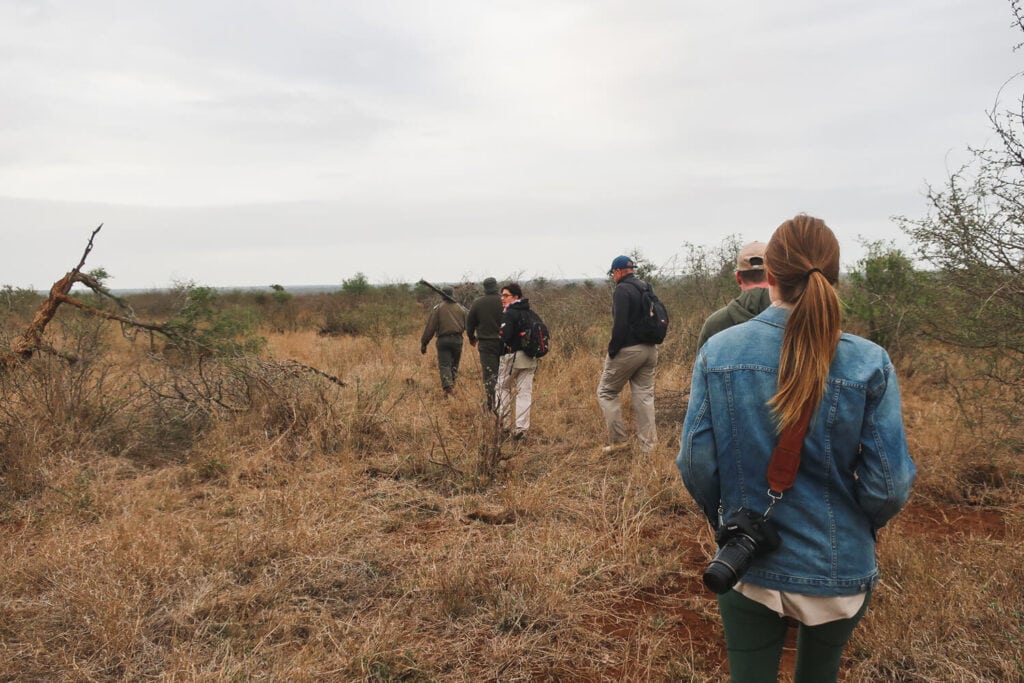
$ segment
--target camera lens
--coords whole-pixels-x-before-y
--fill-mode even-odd
[[[739,535],[730,539],[726,544],[722,546],[706,569],[702,578],[706,587],[716,593],[721,594],[727,592],[743,575],[749,567],[755,553],[756,545],[752,539],[744,535]]]

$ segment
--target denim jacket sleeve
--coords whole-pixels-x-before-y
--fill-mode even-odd
[[[702,353],[698,353],[693,371],[688,408],[683,424],[680,451],[675,462],[686,488],[713,527],[717,527],[720,495],[719,472],[708,393],[705,359]]]
[[[876,530],[884,526],[906,504],[916,473],[916,468],[909,454],[902,418],[900,394],[894,368],[887,358],[886,363],[879,373],[877,380],[868,390],[868,398],[861,436],[861,449],[857,472],[856,488],[858,502]]]

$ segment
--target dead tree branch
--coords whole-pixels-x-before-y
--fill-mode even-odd
[[[78,264],[53,285],[46,300],[41,304],[29,326],[12,342],[10,350],[6,353],[0,352],[0,373],[8,371],[15,366],[31,359],[36,352],[43,352],[53,354],[71,363],[78,362],[75,355],[55,349],[45,341],[44,334],[47,326],[55,317],[59,307],[64,304],[74,307],[89,315],[120,323],[124,335],[134,339],[134,331],[141,329],[161,335],[173,344],[212,351],[208,346],[190,337],[173,324],[141,321],[136,318],[133,309],[127,301],[115,295],[94,277],[82,271],[94,245],[95,237],[103,226],[102,222],[91,234]],[[116,306],[115,310],[103,310],[69,294],[74,284],[82,284],[105,301],[111,301]],[[346,382],[331,374],[292,359],[286,365],[297,371],[313,374],[342,387],[346,386]],[[214,395],[210,392],[198,392],[204,395]]]
[[[87,245],[78,264],[51,287],[48,297],[39,308],[30,324],[23,333],[12,342],[11,351],[2,357],[2,366],[6,369],[16,364],[30,359],[36,351],[45,350],[49,347],[43,341],[43,335],[46,327],[55,316],[59,306],[81,274],[80,271],[93,247],[94,238],[102,227],[102,222],[91,234]]]
[[[92,315],[118,322],[133,329],[143,329],[158,333],[170,338],[175,337],[174,330],[162,324],[136,320],[129,304],[106,289],[98,280],[82,271],[88,256],[93,249],[95,237],[103,226],[102,222],[91,234],[79,262],[50,288],[49,295],[36,312],[31,323],[11,344],[10,351],[0,356],[0,371],[5,371],[32,358],[36,352],[48,352],[72,362],[76,360],[75,356],[55,349],[44,341],[44,334],[47,326],[54,318],[61,304],[68,304]],[[90,306],[69,294],[74,284],[82,284],[97,294],[114,302],[122,313],[109,312]]]

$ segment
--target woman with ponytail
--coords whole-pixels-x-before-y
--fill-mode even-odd
[[[908,453],[895,370],[885,350],[868,340],[841,332],[840,302],[834,289],[839,277],[839,245],[833,233],[821,219],[799,214],[776,228],[764,256],[773,305],[753,319],[716,334],[698,351],[677,462],[684,484],[716,531],[739,510],[770,512],[769,521],[782,541],[776,550],[759,549],[737,584],[719,595],[732,682],[775,682],[789,619],[799,624],[795,683],[836,681],[843,648],[865,611],[878,578],[875,550],[876,533],[905,505],[916,470]],[[781,433],[799,422],[805,412],[810,417],[795,481],[782,495],[770,494],[765,472]]]

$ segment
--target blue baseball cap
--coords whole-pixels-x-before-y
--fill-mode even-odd
[[[614,270],[629,269],[633,269],[636,267],[632,257],[621,255],[613,259],[608,274],[611,274]]]

